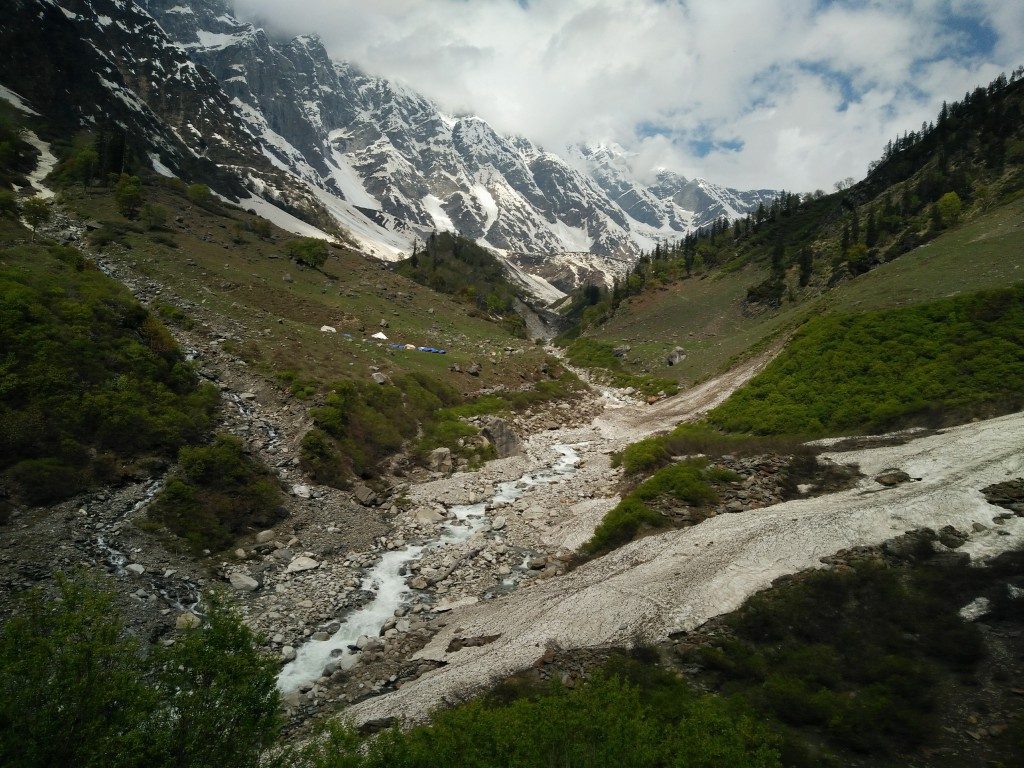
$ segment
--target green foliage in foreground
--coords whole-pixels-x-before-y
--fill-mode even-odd
[[[362,742],[350,731],[336,727],[329,738],[306,753],[306,765],[310,768],[529,768],[540,766],[563,768],[770,768],[780,765],[775,737],[745,710],[722,698],[697,695],[674,676],[660,675],[653,690],[644,690],[618,677],[597,677],[570,691],[558,688],[498,706],[479,700],[435,716],[430,724],[404,733],[395,729],[384,733],[360,752]]]
[[[89,263],[79,251],[70,248],[21,246],[5,250],[0,280],[0,470],[23,501],[30,504],[51,503],[75,494],[95,481],[116,480],[122,461],[155,454],[170,457],[182,445],[201,439],[210,428],[217,399],[215,388],[198,386],[197,379],[166,329],[123,288]]]
[[[623,367],[620,359],[613,354],[613,345],[588,338],[577,338],[566,347],[566,356],[574,365],[597,370],[603,374],[613,386],[624,388],[632,387],[643,394],[649,396],[663,392],[670,397],[678,392],[678,384],[672,380],[638,374],[629,373]]]
[[[757,710],[794,728],[822,733],[833,748],[863,752],[886,753],[927,743],[939,729],[934,717],[941,675],[968,672],[983,655],[983,640],[979,628],[959,617],[958,608],[974,594],[970,583],[980,580],[972,568],[911,570],[864,562],[851,569],[812,572],[798,580],[757,594],[729,619],[730,634],[716,636],[711,645],[690,652],[687,663],[697,662],[706,668],[716,688],[743,697]],[[822,765],[818,759],[789,759],[785,762],[801,765]]]
[[[623,498],[617,506],[607,513],[589,541],[583,546],[586,552],[594,554],[610,550],[632,540],[643,527],[663,527],[667,521],[653,506],[664,504],[684,504],[691,507],[699,508],[715,502],[719,498],[711,483],[726,482],[736,479],[732,473],[720,468],[708,467],[705,459],[688,459],[662,468]]]
[[[257,768],[261,753],[276,741],[280,728],[274,662],[257,653],[253,636],[236,615],[214,602],[208,606],[208,626],[188,632],[170,647],[143,648],[126,634],[111,595],[84,584],[61,580],[59,601],[47,599],[40,590],[29,593],[19,610],[0,631],[0,764],[12,768],[48,768],[55,765],[82,768],[151,768],[194,767]]]
[[[709,423],[728,431],[761,434],[792,434],[815,435],[853,431],[879,431],[915,423],[936,425],[1015,410],[1024,405],[1024,285],[1008,289],[989,291],[906,308],[854,315],[818,317],[808,322],[778,358],[746,386],[709,414]]]
[[[282,517],[280,489],[274,477],[260,464],[245,452],[241,440],[230,434],[220,434],[209,446],[183,447],[179,453],[177,470],[148,512],[148,516],[185,540],[194,552],[223,550],[231,545],[238,536],[252,529],[260,530],[270,527]]]

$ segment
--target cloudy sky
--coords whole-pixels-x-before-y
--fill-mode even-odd
[[[452,111],[477,113],[503,132],[524,135],[554,151],[572,141],[617,142],[633,153],[638,173],[660,166],[741,188],[829,189],[839,177],[861,177],[889,138],[934,117],[943,99],[958,100],[966,90],[1024,62],[1024,3],[1020,0],[899,0],[872,2],[832,2],[824,0],[360,0],[237,0],[238,14],[287,34],[318,32],[333,57],[356,62],[369,72],[404,82]]]

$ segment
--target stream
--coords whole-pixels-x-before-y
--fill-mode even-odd
[[[357,644],[361,638],[378,636],[382,627],[411,596],[412,590],[407,584],[408,565],[417,559],[426,551],[467,541],[486,527],[488,506],[502,506],[516,501],[536,486],[551,484],[574,475],[581,458],[572,445],[559,444],[552,447],[558,456],[550,466],[539,472],[525,474],[516,480],[499,483],[495,493],[488,500],[474,504],[452,506],[450,511],[454,519],[445,526],[441,535],[431,543],[409,546],[400,550],[385,552],[378,563],[365,574],[360,588],[375,595],[370,601],[350,614],[335,633],[326,640],[308,640],[297,649],[296,658],[283,667],[278,678],[278,688],[285,694],[319,678],[325,666],[332,662],[345,669],[353,667],[360,655]],[[515,583],[507,581],[507,587]]]

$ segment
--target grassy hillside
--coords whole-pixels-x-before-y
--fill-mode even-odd
[[[798,297],[797,302],[785,302],[776,310],[748,306],[745,301],[747,287],[768,273],[760,266],[749,264],[735,271],[720,271],[679,281],[626,300],[618,312],[604,324],[590,330],[586,335],[613,345],[632,346],[623,363],[632,371],[652,373],[687,383],[707,378],[727,367],[736,357],[765,345],[787,333],[812,316],[836,311],[845,312],[891,308],[988,288],[1002,287],[1024,279],[1024,196],[1020,196],[952,230],[908,254],[840,284],[824,295]],[[686,349],[687,359],[669,368],[662,358],[677,345]]]
[[[323,385],[344,379],[367,380],[370,366],[377,366],[388,375],[421,372],[468,393],[482,386],[519,385],[530,380],[545,358],[542,352],[488,319],[471,315],[470,307],[392,272],[387,265],[343,247],[332,247],[319,270],[290,261],[286,253],[293,236],[246,212],[227,205],[203,206],[189,200],[183,187],[172,180],[150,179],[142,187],[147,202],[165,211],[165,223],[153,228],[120,215],[109,188],[70,187],[61,194],[67,205],[86,218],[103,225],[91,238],[112,259],[161,287],[165,304],[173,297],[175,306],[164,309],[170,321],[187,322],[201,332],[213,324],[232,329],[224,347],[267,375]],[[445,355],[391,349],[390,342],[446,349]],[[482,367],[478,378],[449,371],[454,363],[464,370],[476,362]],[[369,335],[382,330],[389,342],[367,342]],[[324,324],[336,328],[336,335],[319,331]]]
[[[927,423],[933,426],[1011,411],[1024,405],[1024,284],[1013,289],[994,290],[898,309],[850,315],[836,314],[812,319],[796,335],[783,352],[759,375],[708,415],[709,423],[730,432],[815,435],[865,431],[882,431],[911,423]]]
[[[646,256],[616,290],[598,299],[583,313],[583,335],[617,346],[631,346],[624,362],[632,371],[669,376],[685,383],[705,378],[725,368],[734,359],[783,338],[811,316],[836,310],[853,311],[899,306],[1017,282],[1022,275],[1024,191],[1024,80],[999,79],[943,110],[935,125],[891,144],[863,181],[829,195],[819,192],[802,195],[785,193],[769,208],[731,224],[724,221]],[[664,355],[678,345],[686,351],[686,359],[669,368]]]

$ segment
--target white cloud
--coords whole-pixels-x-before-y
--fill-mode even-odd
[[[522,134],[553,149],[572,141],[613,140],[636,152],[640,171],[659,165],[740,187],[829,188],[836,178],[861,175],[889,138],[933,118],[941,101],[958,99],[968,89],[1016,66],[1024,53],[1024,3],[1001,0],[867,0],[824,4],[815,0],[504,0],[304,0],[300,14],[291,0],[238,0],[239,13],[287,34],[318,32],[333,57],[354,61],[369,72],[404,82],[452,111],[478,113],[502,132]],[[979,27],[994,35],[990,49],[975,46]],[[705,156],[691,140],[710,140],[714,146]],[[952,16],[969,17],[972,24],[952,23]]]

